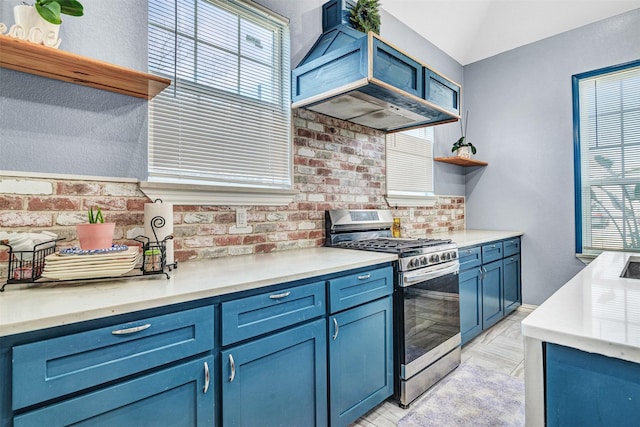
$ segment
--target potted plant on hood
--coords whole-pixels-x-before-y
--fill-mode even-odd
[[[380,32],[380,27],[379,0],[358,0],[355,6],[350,9],[350,15],[349,19],[354,28],[359,31],[366,33],[372,31],[378,35]]]
[[[62,21],[61,14],[73,16],[83,16],[83,7],[81,3],[76,0],[35,0],[33,6],[25,4],[15,6],[14,11],[15,25],[10,28],[9,35],[38,44],[43,44],[47,46],[57,48],[61,41],[58,37],[60,25]]]
[[[472,155],[475,155],[477,151],[475,146],[470,142],[465,142],[466,127],[468,123],[469,112],[467,110],[467,117],[465,122],[464,129],[463,128],[462,120],[460,121],[461,131],[462,137],[453,144],[451,152],[456,152],[457,157],[468,159],[470,159]]]
[[[88,223],[77,224],[76,229],[80,247],[83,250],[93,250],[110,248],[113,243],[113,237],[115,229],[115,223],[106,223],[100,207],[97,207],[95,214],[92,206],[88,211]]]

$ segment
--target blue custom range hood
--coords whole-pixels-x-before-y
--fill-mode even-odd
[[[372,32],[366,34],[350,27],[348,8],[353,7],[353,0],[331,0],[323,5],[323,33],[306,56],[292,72],[292,108],[302,107],[330,116],[387,132],[392,132],[460,120],[460,85],[430,69],[425,65],[389,44]]]

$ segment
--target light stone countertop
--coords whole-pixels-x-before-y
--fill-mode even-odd
[[[524,319],[521,324],[525,351],[525,399],[526,425],[530,427],[545,426],[544,367],[544,343],[548,342],[574,348],[591,353],[596,353],[640,364],[640,280],[620,277],[630,257],[637,257],[638,254],[615,252],[604,252],[570,280]]]
[[[456,231],[452,232],[434,233],[426,236],[430,238],[450,238],[456,243],[459,248],[473,246],[498,240],[502,240],[514,237],[522,236],[524,232],[514,231],[480,230],[468,229],[470,230]]]
[[[619,277],[630,258],[639,254],[615,252],[605,252],[600,255],[522,321],[522,332],[524,336],[542,341],[554,343],[625,360],[640,363],[640,280]]]
[[[53,286],[48,284],[8,285],[0,296],[0,337],[19,333],[94,319],[242,291],[394,261],[397,255],[364,251],[318,247],[313,248],[262,254],[237,256],[180,263],[177,269],[170,273],[170,280],[161,275],[135,279],[122,279],[102,282],[70,283]]]

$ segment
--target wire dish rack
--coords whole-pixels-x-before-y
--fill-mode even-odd
[[[60,238],[36,244],[32,250],[28,251],[16,251],[9,245],[7,241],[0,241],[0,245],[4,246],[9,248],[9,252],[7,282],[0,288],[0,292],[3,292],[7,284],[31,283],[40,278],[44,269],[46,256],[56,252],[57,241],[65,240],[63,238]]]

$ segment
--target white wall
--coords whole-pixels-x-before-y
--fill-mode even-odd
[[[471,117],[468,127],[468,140],[478,147],[478,158],[490,162],[488,167],[469,171],[466,176],[467,224],[469,228],[520,230],[525,233],[523,241],[523,301],[529,304],[540,304],[584,266],[575,257],[572,103],[571,75],[640,59],[640,8],[630,12],[537,42],[464,67],[464,98]]]

